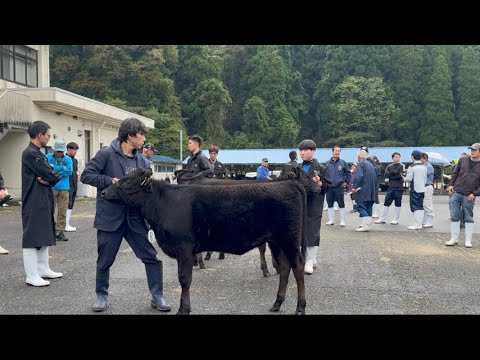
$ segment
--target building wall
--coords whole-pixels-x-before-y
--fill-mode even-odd
[[[8,188],[9,194],[14,198],[21,198],[21,159],[23,150],[28,146],[30,140],[26,131],[19,131],[17,132],[10,132],[5,135],[0,142],[0,169],[3,177]]]
[[[49,59],[49,45],[24,45],[38,51],[37,55],[38,57],[38,88],[46,87],[50,86]],[[19,85],[2,79],[0,79],[0,88],[6,88],[8,89],[13,88],[25,88],[26,86]]]

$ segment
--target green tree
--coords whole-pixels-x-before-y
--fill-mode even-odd
[[[480,49],[477,47],[466,47],[464,54],[463,59],[459,67],[458,84],[458,97],[459,101],[458,108],[458,128],[456,139],[456,145],[467,145],[479,142],[480,126],[479,116],[480,114]]]
[[[388,139],[394,124],[394,115],[397,110],[391,98],[388,94],[382,79],[377,77],[367,79],[362,77],[348,77],[342,83],[338,85],[333,94],[337,101],[331,106],[337,118],[330,124],[334,140],[342,146],[358,146],[360,143],[341,143],[348,139],[347,134],[351,132],[357,132],[357,138],[359,134],[364,133],[365,139],[370,138],[373,143],[372,145],[383,140]]]
[[[451,83],[451,77],[447,61],[444,55],[439,55],[436,59],[428,90],[425,97],[425,116],[421,124],[419,141],[419,145],[426,146],[447,146],[455,143],[456,137],[457,124],[453,115],[453,97]]]

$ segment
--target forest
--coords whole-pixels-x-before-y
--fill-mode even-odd
[[[314,139],[318,147],[330,147],[337,144],[343,147],[370,146],[453,146],[479,142],[480,124],[477,117],[480,112],[480,46],[458,45],[51,45],[50,50],[50,65],[51,85],[151,118],[155,121],[155,128],[148,133],[147,140],[155,144],[163,155],[178,157],[179,131],[183,130],[184,146],[188,135],[196,133],[204,138],[204,148],[213,143],[223,149],[264,148],[293,148],[304,138]]]

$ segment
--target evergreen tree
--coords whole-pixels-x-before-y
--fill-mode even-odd
[[[445,55],[439,55],[436,60],[425,99],[425,117],[421,124],[420,132],[419,145],[424,146],[447,146],[455,143],[456,137],[457,124],[453,116],[453,98],[451,84],[451,77],[447,61]]]
[[[459,67],[458,84],[458,129],[456,139],[456,145],[469,145],[480,141],[480,120],[479,122],[480,109],[480,47],[474,46],[465,48],[463,59]]]

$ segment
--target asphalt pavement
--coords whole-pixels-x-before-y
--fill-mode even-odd
[[[480,227],[478,206],[474,211],[476,224],[472,249],[464,248],[464,233],[462,229],[459,246],[448,247],[443,244],[449,240],[448,196],[434,196],[435,219],[434,228],[408,231],[407,226],[413,224],[413,216],[408,207],[408,195],[404,197],[399,225],[374,225],[372,232],[364,233],[353,231],[360,223],[357,213],[350,213],[351,201],[347,201],[347,226],[325,226],[327,216],[325,211],[321,232],[321,242],[317,258],[320,265],[312,275],[306,275],[307,314],[480,314],[480,270]],[[25,285],[21,245],[22,231],[20,206],[0,207],[0,244],[11,252],[7,255],[0,255],[0,314],[89,314],[96,316],[119,314],[168,316],[174,314],[179,306],[181,289],[177,276],[176,261],[167,257],[156,244],[158,256],[164,263],[164,286],[166,299],[172,306],[172,313],[160,313],[150,307],[150,298],[143,263],[132,253],[125,240],[112,268],[107,311],[98,314],[91,311],[95,294],[96,231],[93,227],[95,203],[92,199],[78,199],[70,223],[78,228],[76,232],[66,233],[69,240],[50,248],[50,265],[53,270],[63,272],[64,278],[51,280],[51,286],[37,288]],[[225,260],[218,260],[218,253],[214,253],[205,270],[194,268],[191,289],[192,314],[271,314],[267,311],[275,301],[279,275],[263,278],[257,249],[240,256],[226,254]],[[285,301],[279,314],[291,314],[296,308],[296,284],[292,273]],[[267,258],[272,274],[271,257],[267,249]],[[394,216],[392,204],[388,221]]]

